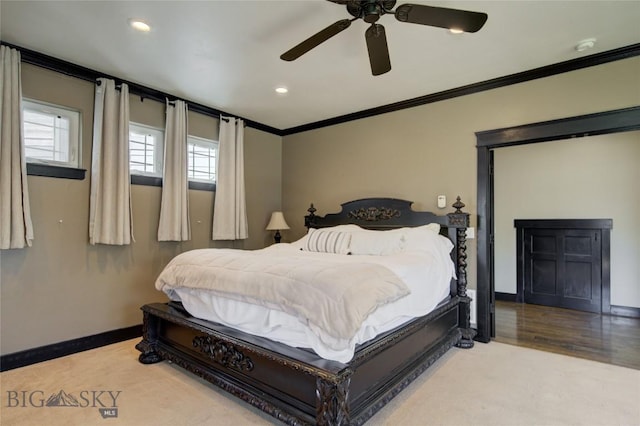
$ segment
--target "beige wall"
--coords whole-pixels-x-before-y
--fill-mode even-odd
[[[637,223],[640,209],[640,192],[637,188],[640,177],[640,132],[636,131],[496,149],[494,156],[495,198],[495,291],[516,294],[516,232],[513,219],[578,219],[613,218],[613,227],[611,234],[611,305],[640,307],[640,289],[637,278],[640,274],[640,228]]]
[[[85,180],[75,180],[30,176],[28,180],[35,237],[33,248],[18,250],[3,250],[0,257],[1,353],[5,354],[139,324],[142,318],[139,307],[145,303],[165,300],[164,295],[156,291],[153,284],[158,273],[173,256],[187,249],[217,246],[225,246],[250,249],[263,247],[271,242],[272,235],[264,230],[271,212],[281,208],[281,137],[250,128],[245,128],[245,167],[249,239],[242,242],[210,242],[214,192],[190,190],[190,206],[192,241],[179,243],[156,241],[161,187],[132,185],[132,203],[135,244],[121,247],[88,244],[88,225],[94,84],[33,66],[23,64],[23,96],[82,110],[83,167],[88,170]],[[131,96],[131,121],[163,128],[165,115],[163,103]],[[191,133],[197,136],[217,139],[218,119],[190,112],[189,117]]]
[[[640,105],[640,58],[636,57],[536,80],[333,126],[288,136],[283,139],[283,208],[287,217],[302,217],[310,202],[314,202],[319,214],[339,211],[340,203],[353,199],[372,196],[388,196],[412,200],[416,209],[444,213],[450,210],[438,210],[436,206],[437,195],[444,193],[450,206],[457,194],[461,196],[472,216],[472,225],[476,225],[477,158],[475,132]],[[469,245],[469,285],[476,288],[476,244],[473,240]],[[304,232],[302,220],[293,221],[290,238],[300,237]],[[382,86],[379,90],[393,90]]]

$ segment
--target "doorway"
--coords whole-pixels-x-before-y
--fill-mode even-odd
[[[486,131],[477,133],[478,183],[477,205],[478,211],[478,230],[477,234],[478,252],[477,283],[477,321],[478,333],[475,340],[488,343],[495,334],[495,289],[494,240],[495,236],[494,225],[494,151],[500,148],[544,142],[557,141],[572,138],[640,130],[640,106],[623,109],[509,128]]]

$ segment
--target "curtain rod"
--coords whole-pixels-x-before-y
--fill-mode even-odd
[[[222,113],[219,113],[214,117],[225,122],[229,123],[229,117],[222,116]],[[177,101],[182,99],[171,99],[167,96],[164,101],[171,105],[175,105]],[[116,83],[116,90],[120,90],[123,84],[130,84],[125,82]],[[97,87],[102,85],[102,80],[96,78],[95,82]],[[147,96],[143,94],[139,96],[142,103]],[[245,127],[247,127],[247,124],[242,117],[235,117],[242,119]],[[187,107],[192,104],[187,101],[183,101],[187,104]],[[137,96],[139,94],[133,93],[130,89],[129,93],[132,93]],[[103,78],[107,78],[112,79],[108,77],[100,77]],[[161,101],[158,99],[151,99],[154,100]],[[206,114],[212,116],[214,114]],[[193,111],[192,109],[189,110]]]
[[[218,113],[217,118],[222,121],[229,122],[230,118],[224,116]],[[173,105],[175,105],[178,99],[169,100],[168,96],[165,100],[168,104]],[[115,90],[120,90],[122,85],[123,84],[127,84],[129,83],[116,83],[115,88],[117,89]],[[95,82],[96,86],[101,86],[102,82],[99,78]],[[235,117],[243,120],[243,127],[247,127],[247,123],[243,119],[239,117]],[[143,101],[145,97],[144,95],[140,95],[141,102]],[[186,101],[184,102],[188,105],[190,104]],[[106,78],[108,77],[104,77],[102,78]]]
[[[112,79],[118,84],[127,83],[131,94],[160,102],[165,102],[166,98],[175,100],[180,98],[170,94],[138,84],[134,83],[66,61],[34,51],[0,40],[1,44],[20,51],[21,55],[21,61],[28,64],[33,65],[93,83],[96,83],[97,79],[101,77]],[[219,119],[223,116],[233,116],[235,115],[187,100],[183,101],[189,105],[189,110]],[[234,116],[243,120],[246,126],[279,136],[283,136],[283,131],[279,129],[238,116]]]

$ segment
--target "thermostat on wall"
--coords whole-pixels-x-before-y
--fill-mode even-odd
[[[444,195],[439,195],[437,198],[437,207],[442,209],[446,207],[446,196]]]

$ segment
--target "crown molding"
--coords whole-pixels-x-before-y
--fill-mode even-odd
[[[283,137],[293,134],[321,128],[356,120],[445,100],[511,85],[598,65],[640,55],[640,43],[628,46],[542,67],[460,87],[410,99],[357,112],[307,124],[282,130]]]

